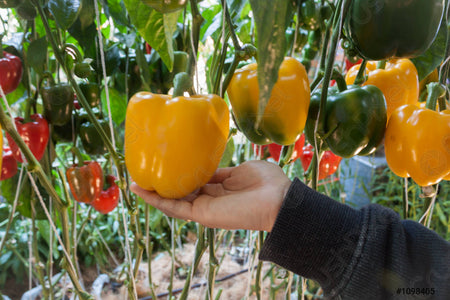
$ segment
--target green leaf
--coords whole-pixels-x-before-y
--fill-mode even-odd
[[[286,47],[286,43],[285,32],[287,27],[290,22],[292,14],[295,11],[293,2],[284,0],[265,1],[255,0],[250,0],[250,4],[252,9],[256,25],[258,57],[258,68],[257,66],[259,89],[259,103],[257,120],[255,126],[258,127],[267,104],[271,95],[272,89],[278,78],[278,70],[284,58]]]
[[[114,21],[118,23],[119,25],[128,26],[130,25],[127,16],[126,11],[123,0],[102,0],[103,9],[104,9],[106,15],[112,17]]]
[[[230,164],[232,160],[234,154],[235,148],[234,140],[231,138],[230,138],[226,146],[226,148],[221,160],[219,164],[220,169],[221,168],[230,166]]]
[[[149,7],[140,0],[123,0],[127,9],[132,23],[136,28],[139,33],[151,47],[159,53],[163,62],[170,71],[172,70],[174,57],[173,50],[173,35],[177,28],[177,21],[180,11],[163,14]]]
[[[47,53],[48,43],[46,39],[46,37],[43,37],[38,39],[31,42],[28,48],[27,55],[27,61],[30,66],[39,74],[43,74],[44,71],[47,58]]]
[[[411,59],[417,69],[419,77],[419,81],[423,79],[428,75],[436,68],[438,67],[445,57],[445,53],[447,42],[447,35],[448,29],[446,25],[445,18],[443,18],[439,31],[434,41],[430,47],[426,52],[419,56]]]
[[[116,125],[120,125],[125,119],[127,104],[126,97],[119,92],[115,89],[109,87],[109,97],[111,109],[111,116]],[[101,99],[103,106],[105,115],[108,115],[107,101],[106,94],[106,89],[103,89],[101,95]]]
[[[77,18],[80,11],[81,5],[80,0],[49,0],[48,5],[50,11],[54,17],[57,24],[63,31],[67,29],[74,23]]]

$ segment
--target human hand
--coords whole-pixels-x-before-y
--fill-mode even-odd
[[[145,190],[133,183],[130,189],[149,204],[160,210],[168,216],[197,222],[211,228],[263,230],[270,232],[282,203],[291,183],[280,167],[273,163],[262,161],[248,161],[236,167],[218,169],[208,184],[201,188],[198,192],[183,199],[168,199],[160,197],[157,193]]]

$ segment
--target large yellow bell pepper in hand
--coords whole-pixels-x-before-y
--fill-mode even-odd
[[[153,94],[148,92],[140,92],[133,96],[128,103],[125,127],[125,162],[130,175],[135,182],[144,189],[156,191],[160,196],[168,198],[182,198],[206,184],[215,172],[225,149],[229,132],[229,112],[228,107],[224,100],[216,95],[203,95],[188,97],[181,96],[176,98],[166,95]]]
[[[418,73],[416,68],[412,62],[408,59],[393,59],[388,61],[383,69],[377,69],[377,61],[368,61],[366,67],[367,80],[362,85],[373,85],[379,88],[385,97],[387,108],[387,116],[388,120],[394,110],[399,107],[406,104],[414,104],[418,102],[419,94],[419,88]],[[353,84],[361,65],[358,64],[349,69],[345,77],[347,85]]]
[[[310,102],[310,90],[308,78],[305,68],[300,62],[293,58],[287,56],[281,64],[278,75],[278,79],[272,90],[271,96],[263,113],[261,124],[255,129],[255,125],[258,113],[259,95],[259,88],[257,74],[257,63],[250,64],[236,71],[227,89],[227,91],[233,110],[236,121],[240,129],[250,141],[256,144],[264,145],[274,142],[281,145],[289,145],[294,143],[300,136],[305,126],[307,116]]]
[[[390,169],[397,175],[404,178],[411,177],[419,186],[426,186],[435,184],[443,179],[450,180],[450,110],[445,110],[441,112],[437,112],[429,109],[422,109],[414,105],[406,105],[395,110],[389,119],[385,135],[385,153],[387,162]]]

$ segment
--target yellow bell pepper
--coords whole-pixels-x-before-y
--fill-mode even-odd
[[[450,180],[450,110],[445,110],[441,112],[437,112],[429,109],[422,109],[414,105],[404,105],[393,112],[387,126],[385,137],[385,153],[387,162],[390,169],[397,175],[404,178],[411,177],[419,186],[426,186],[438,183],[443,179]]]
[[[259,94],[259,88],[257,74],[257,64],[250,64],[236,71],[227,89],[227,91],[233,110],[235,118],[240,130],[244,133],[249,140],[256,144],[264,145],[274,142],[281,145],[289,145],[294,143],[300,136],[305,126],[307,116],[310,102],[310,92],[308,76],[304,67],[300,62],[293,58],[287,56],[281,64],[278,75],[278,79],[273,88],[271,96],[264,111],[261,123],[257,129],[255,125],[258,112]]]
[[[139,92],[130,99],[127,109],[125,128],[125,162],[128,170],[133,180],[144,189],[156,191],[160,196],[168,198],[182,198],[206,184],[215,172],[225,149],[229,132],[229,112],[228,107],[224,100],[216,95],[201,95],[189,97],[182,96],[174,98],[167,95],[162,95],[145,92]]]
[[[373,85],[379,88],[385,96],[387,108],[387,116],[388,120],[394,110],[399,107],[406,104],[414,104],[418,102],[419,94],[419,85],[417,69],[409,59],[392,59],[387,62],[384,69],[377,69],[377,61],[368,61],[366,67],[367,80],[362,85]],[[360,63],[349,69],[346,75],[346,84],[353,84],[360,67]]]

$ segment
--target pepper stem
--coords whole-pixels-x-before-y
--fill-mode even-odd
[[[439,98],[445,96],[446,90],[444,86],[437,82],[432,82],[427,85],[427,89],[428,95],[426,102],[426,108],[432,110],[436,110],[436,105]]]
[[[355,85],[360,85],[364,83],[365,81],[366,80],[364,75],[365,73],[367,62],[366,58],[365,60],[364,58],[360,65],[357,75],[354,82]]]
[[[78,164],[79,166],[83,166],[84,164],[84,159],[81,153],[77,147],[72,147],[71,151],[74,153],[78,160]]]
[[[347,85],[345,80],[342,74],[335,69],[333,69],[333,73],[332,74],[331,79],[335,80],[337,85],[340,92],[347,90]]]
[[[179,72],[181,73],[176,74],[174,78],[174,88],[173,95],[174,99],[176,97],[183,96],[185,91],[192,87],[192,81],[188,73],[184,72]]]

